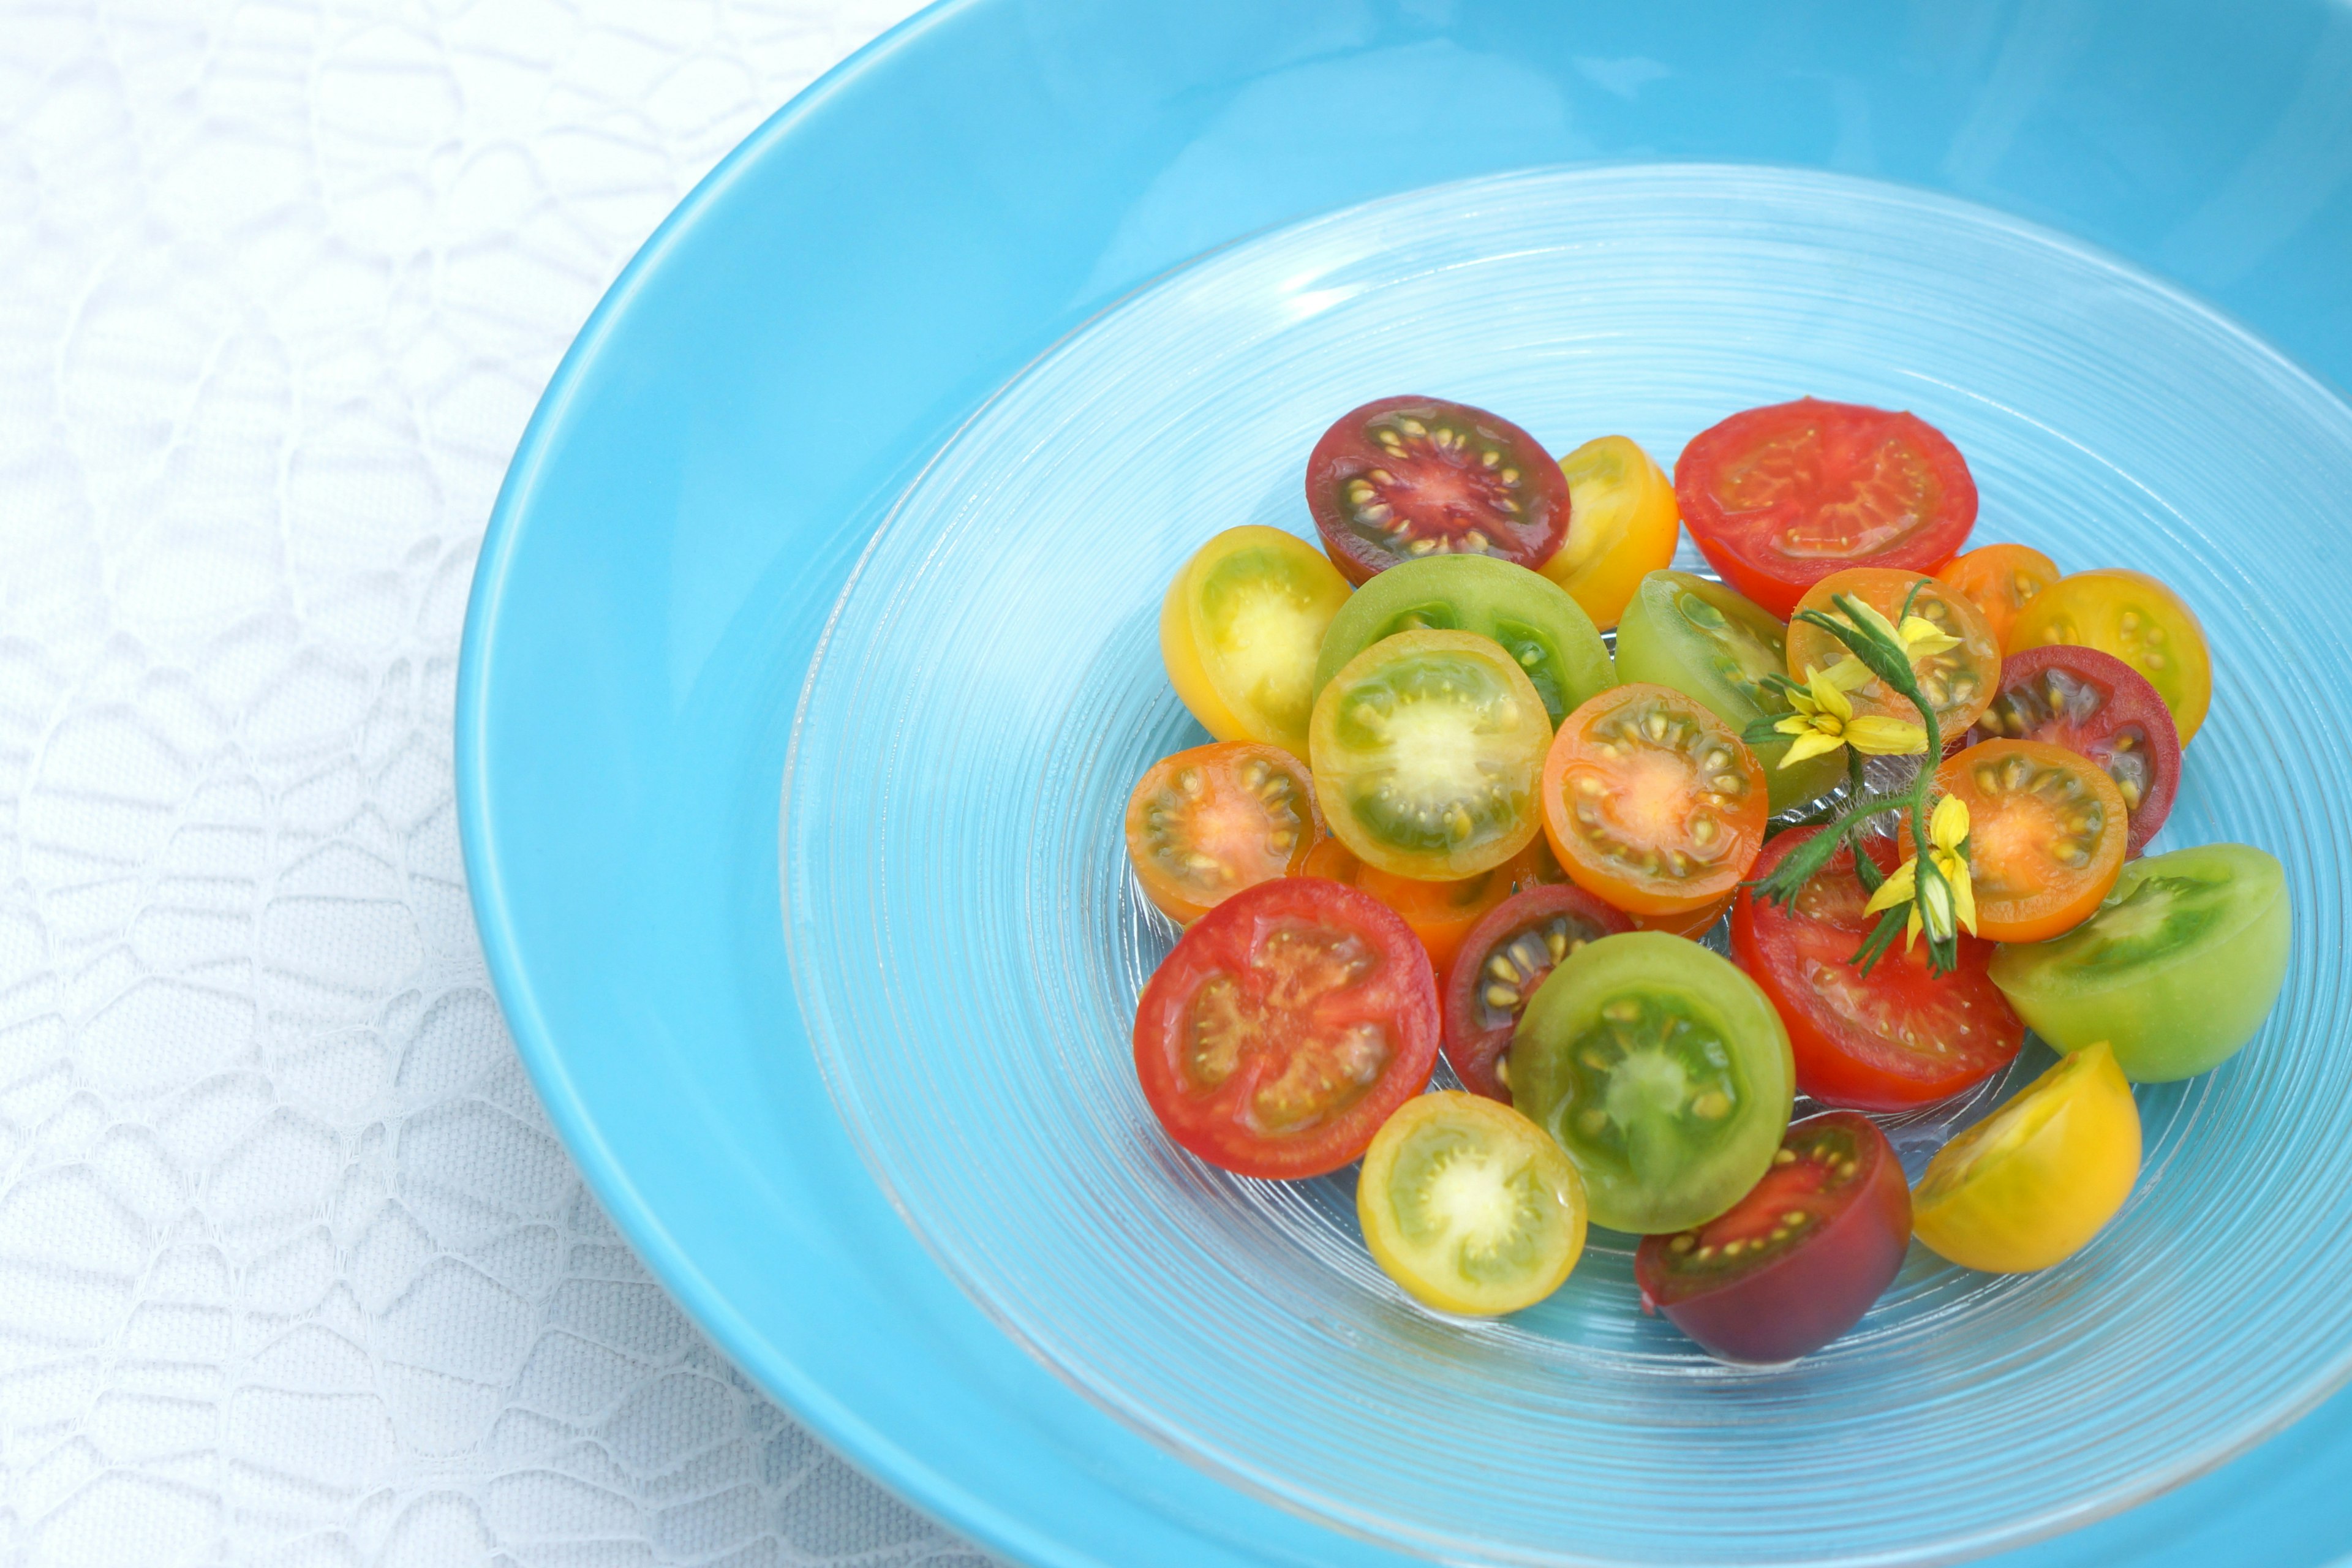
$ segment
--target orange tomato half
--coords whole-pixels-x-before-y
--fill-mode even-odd
[[[1543,880],[1559,880],[1546,842],[1539,835],[1528,847],[1501,866],[1465,879],[1433,881],[1399,876],[1362,862],[1337,838],[1328,838],[1314,846],[1299,873],[1345,882],[1370,894],[1404,920],[1423,943],[1441,975],[1448,970],[1465,938],[1486,915],[1517,891]]]
[[[1760,764],[1734,731],[1696,700],[1667,687],[1635,682],[1601,692],[1563,719],[1548,754],[1540,789],[1546,836],[1561,867],[1580,887],[1635,916],[1687,916],[1717,905],[1734,891],[1760,849],[1769,808],[1766,779]]]
[[[1301,871],[1322,827],[1306,766],[1282,748],[1258,742],[1220,742],[1175,753],[1152,765],[1131,793],[1125,817],[1126,840],[1139,884],[1153,904],[1178,922],[1188,924],[1243,888]]]
[[[2128,832],[2128,814],[2115,784],[2096,763],[2062,747],[2032,741],[1991,740],[1966,748],[1942,763],[1936,778],[1939,789],[1960,799],[1969,811],[1969,861],[1979,936],[1999,942],[2032,942],[2060,935],[2095,912],[2121,870]],[[1906,860],[1916,849],[1907,820],[1898,835],[1898,848]]]
[[[1937,580],[1960,591],[1982,613],[1997,641],[2006,651],[2013,625],[2027,604],[2060,579],[2058,570],[2048,556],[2021,543],[2003,542],[1980,547],[1959,555],[1936,574]]]

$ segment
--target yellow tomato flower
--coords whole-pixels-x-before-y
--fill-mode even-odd
[[[1839,595],[1836,602],[1839,610],[1850,625],[1874,629],[1902,648],[1915,670],[1920,660],[1960,646],[1961,641],[1925,616],[1906,615],[1899,628],[1876,608],[1851,595]],[[1850,654],[1837,661],[1830,674],[1844,690],[1858,690],[1873,678],[1867,668]]]
[[[1906,931],[1906,950],[1913,946],[1924,925],[1933,941],[1950,939],[1959,928],[1976,934],[1977,912],[1965,844],[1971,827],[1968,808],[1957,796],[1947,795],[1938,802],[1929,819],[1930,858],[1935,874],[1927,879],[1927,895],[1920,897],[1916,860],[1906,860],[1892,873],[1864,906],[1866,916],[1909,902]]]
[[[1900,755],[1925,752],[1926,731],[1918,724],[1878,716],[1856,717],[1845,693],[1872,679],[1859,661],[1848,658],[1826,672],[1808,665],[1806,687],[1789,692],[1794,711],[1777,721],[1774,729],[1793,738],[1777,767],[1785,768],[1810,758],[1837,751],[1849,744],[1864,754]]]

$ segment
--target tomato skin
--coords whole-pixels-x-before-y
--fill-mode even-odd
[[[1835,1110],[1790,1123],[1781,1142],[1786,1153],[1823,1144],[1826,1132],[1850,1142],[1857,1168],[1850,1176],[1835,1169],[1826,1174],[1837,1185],[1829,1202],[1780,1180],[1793,1165],[1779,1161],[1738,1205],[1695,1234],[1693,1240],[1706,1246],[1717,1233],[1760,1232],[1800,1204],[1811,1225],[1759,1267],[1708,1280],[1677,1269],[1676,1236],[1646,1236],[1637,1250],[1635,1271],[1645,1310],[1657,1310],[1716,1358],[1738,1364],[1782,1364],[1811,1354],[1851,1330],[1894,1280],[1905,1259],[1912,1227],[1911,1198],[1899,1161],[1878,1126],[1853,1111]]]
[[[1537,839],[1503,865],[1466,879],[1437,882],[1401,877],[1361,864],[1351,884],[1379,899],[1407,921],[1424,946],[1438,975],[1444,976],[1472,930],[1522,887],[1534,887]]]
[[[1496,1316],[1532,1305],[1551,1294],[1569,1276],[1582,1251],[1588,1225],[1583,1181],[1559,1147],[1531,1121],[1504,1105],[1458,1091],[1436,1091],[1408,1101],[1384,1122],[1365,1155],[1357,1187],[1359,1218],[1368,1248],[1383,1271],[1411,1296],[1436,1310],[1472,1316]],[[1507,1205],[1512,1224],[1506,1235],[1494,1237],[1494,1211]]]
[[[1969,743],[1993,738],[2029,739],[2063,746],[2096,763],[2116,785],[2128,815],[2126,858],[2137,857],[2166,821],[2174,802],[2180,774],[2180,746],[2175,723],[2160,695],[2130,665],[2094,648],[2052,644],[2021,650],[2004,658],[2000,692],[1966,737]]]
[[[2037,1034],[2063,1053],[2106,1041],[2125,1074],[2135,1082],[2174,1081],[2210,1069],[2243,1047],[2260,1029],[2282,989],[2291,952],[2292,910],[2284,866],[2266,851],[2242,845],[2211,843],[2128,863],[2099,910],[2071,931],[2047,942],[2000,947],[1990,973]]]
[[[1298,538],[1274,528],[1249,525],[1224,531],[1205,543],[1176,575],[1163,598],[1158,631],[1164,666],[1176,694],[1197,721],[1218,741],[1257,741],[1305,756],[1314,693],[1312,673],[1324,632],[1349,595],[1349,586],[1323,556]]]
[[[1911,662],[1922,691],[1935,709],[1942,738],[1948,743],[1962,733],[1987,709],[1998,689],[2002,665],[2000,647],[1974,603],[1933,577],[1911,572],[1863,567],[1834,573],[1817,583],[1801,600],[1800,610],[1836,616],[1835,597],[1849,595],[1899,624],[1906,607],[1959,640],[1958,647],[1914,658]],[[1826,630],[1801,620],[1791,622],[1787,649],[1790,679],[1803,683],[1811,668],[1827,670],[1852,654],[1843,642]],[[1885,717],[1916,723],[1918,709],[1885,681],[1874,678],[1848,695],[1855,714]]]
[[[1570,527],[1561,546],[1540,566],[1541,572],[1573,596],[1601,630],[1616,626],[1644,575],[1670,565],[1681,529],[1672,481],[1637,444],[1622,436],[1602,436],[1581,445],[1559,462],[1572,496]]]
[[[2057,936],[2089,918],[2113,886],[2123,866],[2129,820],[2119,791],[2098,764],[2065,748],[2032,741],[1991,740],[1968,747],[1948,758],[1937,772],[1937,788],[1960,799],[1969,808],[1970,860],[1979,936],[1998,942],[2033,942]],[[1903,859],[1914,858],[1916,844],[1906,815],[1895,840]],[[2076,846],[2081,847],[2080,864],[2070,863]]]
[[[2080,1251],[2124,1205],[2137,1177],[2143,1138],[2136,1101],[2111,1050],[2102,1042],[2060,1061],[1988,1117],[1959,1133],[1934,1157],[1913,1191],[1913,1234],[1931,1250],[1963,1267],[1988,1272],[2029,1272],[2052,1266]]]
[[[2116,656],[2145,677],[2172,711],[2181,747],[2189,746],[2209,710],[2211,693],[2211,663],[2207,639],[2194,612],[2172,589],[2148,574],[2122,569],[2104,569],[2070,574],[2041,594],[2021,612],[2007,644],[2011,652],[2054,643],[2087,647]]]
[[[1958,555],[1935,574],[1938,580],[1959,591],[1979,610],[1997,640],[2006,648],[2013,625],[2023,607],[2042,591],[2059,581],[2060,573],[2048,556],[2022,543],[2004,542],[1982,546]]]
[[[1977,518],[1978,493],[1965,460],[1948,438],[1914,415],[1809,398],[1737,413],[1693,438],[1675,464],[1675,492],[1682,521],[1712,566],[1741,595],[1785,621],[1809,588],[1835,571],[1862,564],[1934,574],[1961,548]],[[1804,536],[1801,550],[1790,547],[1791,532]]]
[[[1126,842],[1140,889],[1155,906],[1181,924],[1191,922],[1242,887],[1301,871],[1322,829],[1310,776],[1297,757],[1277,747],[1251,742],[1216,742],[1171,754],[1149,769],[1131,793],[1125,818]],[[1208,856],[1216,864],[1203,868],[1188,863],[1187,850]]]
[[[1444,1053],[1468,1091],[1509,1104],[1511,1094],[1496,1068],[1530,998],[1554,967],[1587,942],[1633,929],[1627,916],[1572,883],[1530,881],[1490,912],[1465,937],[1445,971],[1443,990]],[[1508,978],[1492,968],[1498,958],[1513,973]]]
[[[1142,989],[1132,1039],[1139,1083],[1153,1111],[1172,1141],[1204,1161],[1248,1177],[1295,1178],[1324,1173],[1359,1157],[1389,1115],[1425,1087],[1438,1054],[1441,1032],[1434,980],[1423,952],[1404,921],[1369,895],[1340,884],[1303,877],[1265,881],[1226,899],[1192,926]],[[1227,1036],[1247,1036],[1222,1052],[1199,1037],[1231,1017]],[[1268,1115],[1296,1108],[1294,1125],[1266,1125]],[[1205,1083],[1195,1061],[1215,1075]]]
[[[1330,425],[1308,457],[1305,496],[1329,558],[1350,583],[1360,585],[1381,572],[1426,552],[1409,548],[1418,542],[1438,552],[1486,553],[1533,570],[1555,553],[1568,531],[1572,502],[1568,480],[1539,443],[1522,428],[1488,411],[1437,398],[1409,395],[1380,399],[1350,411]],[[1441,447],[1428,437],[1442,428],[1460,438]],[[1507,498],[1517,510],[1507,513],[1495,503]]]
[[[1769,808],[1768,786],[1760,764],[1738,736],[1699,701],[1668,687],[1630,683],[1601,693],[1573,711],[1558,728],[1545,762],[1539,793],[1544,829],[1558,862],[1579,885],[1622,910],[1637,916],[1688,916],[1717,904],[1734,890],[1760,847]],[[1654,723],[1666,726],[1663,739],[1650,736]]]
[[[1958,968],[1939,977],[1929,973],[1926,944],[1907,949],[1898,939],[1864,976],[1847,963],[1876,923],[1853,870],[1853,848],[1843,847],[1789,907],[1757,901],[1750,886],[1742,888],[1734,909],[1730,937],[1732,959],[1763,988],[1789,1031],[1799,1091],[1828,1105],[1885,1113],[1935,1103],[1979,1082],[2012,1061],[2022,1046],[2025,1026],[1987,971],[1996,952],[1992,942],[1960,933]],[[1751,875],[1759,881],[1822,828],[1809,827],[1783,833],[1766,847]],[[1865,843],[1881,871],[1894,868],[1894,845],[1879,837]],[[1916,1027],[1932,1049],[1905,1044],[1898,1030]]]

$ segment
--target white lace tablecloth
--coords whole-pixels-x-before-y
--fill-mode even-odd
[[[565,345],[634,247],[720,154],[823,69],[916,6],[902,0],[8,0],[0,6],[0,1563],[45,1568],[235,1563],[386,1568],[670,1563],[979,1567],[982,1560],[856,1476],[732,1373],[635,1262],[549,1131],[502,1026],[471,927],[452,802],[452,697],[460,625],[478,542],[509,452]]]

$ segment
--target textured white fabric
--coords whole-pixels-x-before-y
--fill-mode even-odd
[[[821,70],[913,7],[913,0],[8,0],[0,6],[0,1561],[11,1564],[548,1565],[981,1563],[849,1471],[735,1377],[649,1280],[594,1205],[534,1104],[488,991],[465,897],[453,809],[450,720],[459,626],[479,533],[513,443],[567,342],[631,250],[719,155]]]

